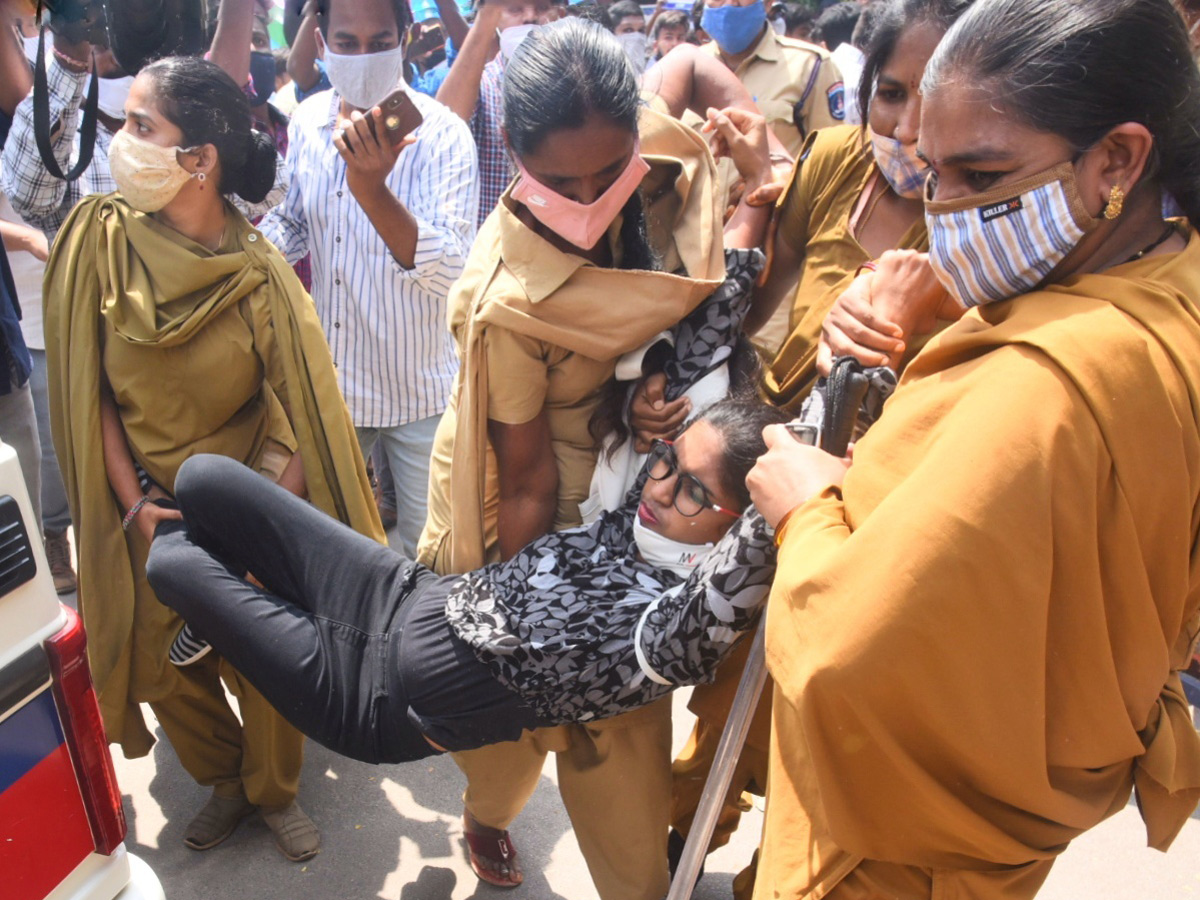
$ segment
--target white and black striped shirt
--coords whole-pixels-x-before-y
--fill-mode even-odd
[[[313,297],[338,369],[342,390],[354,424],[360,427],[392,427],[440,414],[445,408],[458,363],[447,324],[446,297],[464,266],[474,235],[478,192],[476,150],[467,124],[441,104],[420,94],[412,95],[425,121],[415,130],[416,143],[404,149],[386,183],[417,221],[419,230],[413,269],[400,266],[346,184],[346,166],[332,142],[340,99],[334,90],[309,98],[296,109],[290,125],[287,164],[290,185],[285,201],[261,222],[260,229],[292,263],[311,251]]]

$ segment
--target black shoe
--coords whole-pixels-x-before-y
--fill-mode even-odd
[[[171,645],[169,652],[169,659],[172,664],[181,667],[192,665],[201,659],[212,650],[212,646],[199,637],[191,630],[190,626],[185,623]]]

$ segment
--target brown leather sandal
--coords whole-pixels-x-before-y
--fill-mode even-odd
[[[475,874],[483,881],[493,886],[509,888],[519,886],[523,881],[523,874],[517,860],[517,852],[513,846],[508,831],[489,828],[479,823],[464,809],[463,824],[468,853],[468,860]]]

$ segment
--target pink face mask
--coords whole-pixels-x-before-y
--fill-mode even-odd
[[[513,199],[524,204],[538,221],[572,244],[583,249],[592,249],[636,190],[650,167],[640,156],[636,146],[627,166],[609,188],[591,204],[582,204],[569,199],[541,184],[518,162],[519,177],[512,191]]]

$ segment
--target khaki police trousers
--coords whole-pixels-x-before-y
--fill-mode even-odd
[[[452,754],[469,781],[463,799],[467,810],[481,825],[506,830],[537,786],[547,752],[555,752],[559,789],[582,852],[601,900],[661,900],[669,888],[666,846],[670,807],[671,697],[667,697],[641,709],[589,725],[565,725],[525,732],[520,740]]]
[[[170,695],[149,704],[186,771],[201,785],[213,787],[216,794],[232,798],[244,792],[248,800],[257,806],[278,807],[291,803],[297,795],[303,756],[303,735],[291,726],[228,662],[211,653],[190,666],[178,668],[179,679]],[[222,682],[237,699],[244,725],[227,702]]]

